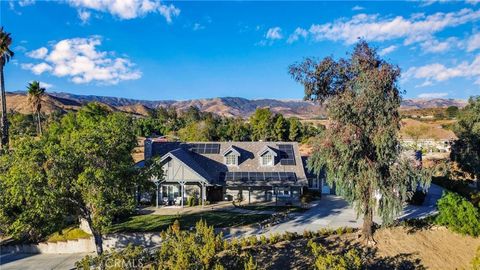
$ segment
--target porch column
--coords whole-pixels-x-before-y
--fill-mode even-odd
[[[206,198],[206,188],[204,183],[201,183],[201,194],[202,206],[203,208]]]
[[[155,186],[156,184],[156,208],[160,207],[159,206],[159,193],[160,181],[156,180],[157,181],[154,181]]]
[[[160,203],[164,204],[163,203],[163,186],[164,185],[160,184],[159,189],[159,194],[158,196],[160,200]]]
[[[180,181],[179,184],[180,182],[181,190],[181,204],[182,208],[184,207],[184,203],[185,191],[185,181]]]
[[[251,204],[251,187],[249,187],[248,190],[248,204]]]

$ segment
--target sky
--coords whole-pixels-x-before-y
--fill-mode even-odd
[[[322,58],[329,56],[336,58],[347,57],[358,38],[362,38],[377,49],[382,58],[400,67],[403,73],[398,85],[406,92],[404,98],[454,98],[465,99],[473,95],[480,95],[480,2],[476,0],[459,1],[431,0],[427,1],[349,2],[345,1],[309,2],[190,1],[161,2],[154,0],[80,0],[46,1],[23,0],[19,1],[0,1],[0,23],[13,37],[12,49],[15,55],[5,68],[6,91],[25,90],[29,81],[38,80],[50,92],[67,92],[76,94],[110,96],[152,100],[207,98],[228,96],[250,98],[303,99],[303,87],[294,81],[288,73],[288,66],[308,57]]]

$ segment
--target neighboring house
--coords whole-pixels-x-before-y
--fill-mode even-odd
[[[427,139],[420,139],[416,140],[406,138],[408,139],[401,139],[400,143],[401,141],[402,146],[407,148],[408,149],[425,149],[426,152],[444,152],[449,153],[451,150],[451,146],[456,138]]]
[[[171,203],[179,199],[195,196],[203,201],[240,200],[248,202],[271,201],[289,203],[297,201],[308,184],[303,162],[296,142],[190,142],[186,143],[178,142],[167,142],[163,140],[147,138],[145,142],[145,161],[157,156],[163,165],[164,173],[164,179],[158,183],[160,192],[159,196],[160,200]]]

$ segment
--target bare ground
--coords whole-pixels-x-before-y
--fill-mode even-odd
[[[368,269],[470,269],[470,264],[475,254],[476,249],[480,246],[480,239],[456,234],[442,227],[433,227],[428,229],[414,230],[401,227],[379,229],[375,234],[375,239],[378,243],[373,247],[366,247],[358,238],[358,233],[345,234],[340,236],[334,235],[324,238],[315,238],[314,241],[319,242],[329,247],[329,250],[342,250],[355,247],[362,250],[362,256],[368,263]],[[249,249],[261,269],[312,269],[314,261],[307,245],[308,240],[304,238],[292,241],[285,241],[272,245],[260,245]]]

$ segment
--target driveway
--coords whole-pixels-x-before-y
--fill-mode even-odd
[[[341,227],[349,227],[360,228],[362,224],[362,219],[357,217],[353,208],[344,200],[340,196],[324,195],[313,207],[303,213],[295,214],[291,220],[282,223],[268,228],[264,233],[268,234],[276,232],[281,233],[287,231],[301,233],[305,230],[317,231],[320,228],[329,228],[333,229]],[[442,196],[443,189],[436,185],[432,184],[422,206],[407,205],[404,210],[399,216],[398,219],[422,218],[437,213],[436,202]],[[381,224],[381,219],[375,216],[374,221]]]
[[[76,254],[12,254],[0,255],[0,270],[14,270],[19,269],[26,270],[30,270],[71,269],[75,269],[75,262],[81,259],[89,253],[78,253]]]

